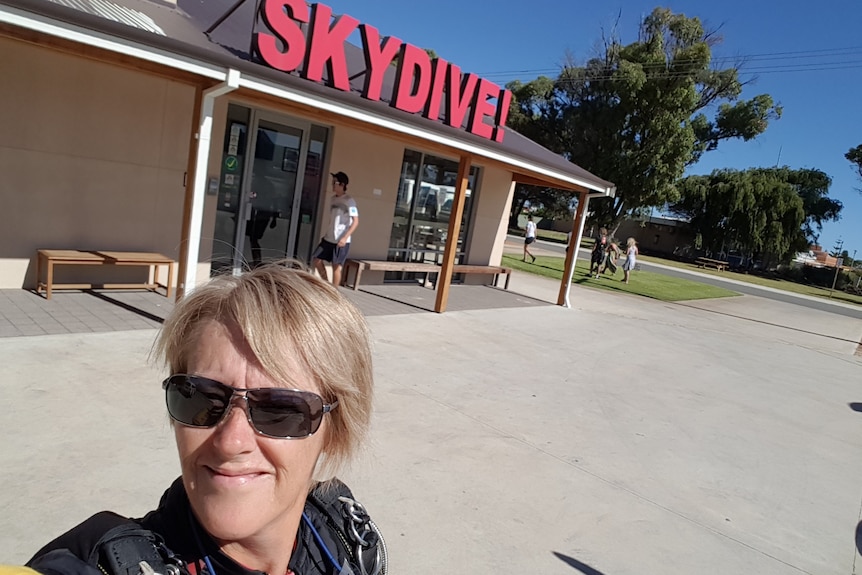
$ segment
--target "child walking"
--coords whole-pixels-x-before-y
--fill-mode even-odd
[[[626,252],[626,259],[623,265],[624,277],[623,279],[624,283],[628,284],[631,270],[635,269],[636,263],[636,257],[638,253],[638,249],[636,244],[636,240],[632,237],[628,237],[626,244],[627,245]]]

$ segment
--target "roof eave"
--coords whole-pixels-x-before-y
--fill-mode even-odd
[[[356,94],[335,91],[316,83],[294,87],[289,84],[307,81],[265,68],[259,64],[238,58],[215,47],[211,50],[127,26],[49,2],[30,0],[13,0],[0,3],[0,22],[155,63],[194,74],[212,81],[223,82],[232,68],[241,72],[240,86],[282,99],[326,109],[335,114],[373,124],[395,132],[441,144],[465,154],[486,158],[509,166],[513,171],[529,173],[535,177],[568,184],[575,190],[587,189],[591,197],[614,197],[615,187],[606,181],[564,171],[536,160],[498,150],[477,137],[443,125],[426,126],[427,120],[386,107],[385,114],[375,109],[365,101],[361,106],[350,102]]]

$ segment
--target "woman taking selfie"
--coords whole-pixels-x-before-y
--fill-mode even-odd
[[[306,272],[277,265],[265,265],[241,275],[215,278],[180,301],[165,323],[155,348],[171,372],[162,385],[176,440],[182,475],[166,491],[156,509],[140,519],[129,520],[113,513],[101,512],[39,550],[27,565],[43,573],[95,572],[110,575],[164,574],[250,575],[385,574],[385,548],[373,522],[348,490],[334,475],[356,452],[368,430],[372,404],[372,364],[367,326],[359,311],[327,283]]]

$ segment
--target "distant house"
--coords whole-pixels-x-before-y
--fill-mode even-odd
[[[822,247],[813,243],[809,248],[809,252],[799,252],[793,260],[794,263],[816,267],[837,267],[837,258],[828,254],[827,252],[823,251]]]

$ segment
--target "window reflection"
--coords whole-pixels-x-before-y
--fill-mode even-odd
[[[406,149],[404,155],[392,226],[388,260],[434,263],[441,264],[449,229],[449,223],[457,181],[458,163],[454,161]],[[456,263],[461,263],[465,258],[464,247],[472,212],[472,204],[478,169],[471,166],[465,198],[464,210],[461,219],[456,254]],[[410,279],[413,274],[408,274],[403,278],[399,274],[389,273],[386,279]]]

